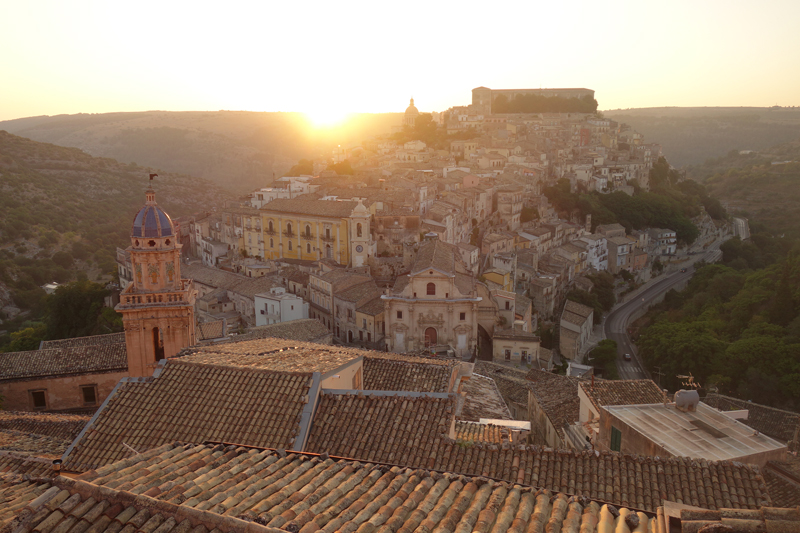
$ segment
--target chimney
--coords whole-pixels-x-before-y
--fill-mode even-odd
[[[62,460],[60,459],[56,459],[52,461],[53,471],[56,475],[59,475],[61,470]]]

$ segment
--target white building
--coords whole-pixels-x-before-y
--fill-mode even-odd
[[[261,293],[255,295],[256,321],[256,326],[260,326],[301,319],[305,319],[309,318],[308,303],[298,296],[287,292],[284,287],[272,287],[269,292]]]
[[[608,269],[608,242],[605,236],[596,234],[588,234],[580,237],[573,243],[579,246],[585,245],[587,254],[586,259],[587,266],[597,271],[604,271]]]

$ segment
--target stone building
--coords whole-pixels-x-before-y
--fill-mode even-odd
[[[174,227],[169,216],[156,205],[155,192],[151,187],[146,190],[146,202],[134,219],[131,234],[131,246],[126,249],[130,254],[134,276],[132,284],[120,294],[120,302],[115,308],[123,317],[126,339],[129,375],[133,377],[151,376],[159,360],[175,356],[182,349],[195,343],[195,301],[197,292],[191,279],[181,279],[181,264],[180,257],[182,245],[177,242]]]
[[[579,361],[585,350],[592,332],[593,326],[593,309],[573,301],[567,301],[561,316],[560,327],[560,333],[559,348],[563,358]]]
[[[408,274],[399,277],[390,293],[381,297],[385,303],[386,338],[388,350],[401,353],[430,347],[450,346],[458,356],[470,354],[476,349],[478,333],[478,313],[481,300],[476,282],[471,272],[464,263],[457,248],[436,238],[431,238],[422,243]]]

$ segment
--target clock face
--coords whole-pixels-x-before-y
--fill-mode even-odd
[[[356,247],[356,251],[359,253],[363,252],[363,246],[359,245]]]

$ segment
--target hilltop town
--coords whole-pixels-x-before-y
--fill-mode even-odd
[[[621,224],[596,224],[576,211],[560,213],[543,192],[555,184],[577,191],[634,196],[650,190],[651,169],[665,164],[660,149],[624,125],[596,115],[593,90],[581,89],[493,91],[475,88],[472,104],[436,114],[420,113],[412,101],[396,130],[356,146],[338,146],[322,169],[305,160],[297,164],[310,172],[293,172],[216,211],[172,219],[159,204],[158,176],[151,173],[143,204],[130,225],[129,244],[116,250],[120,286],[108,300],[122,316],[124,332],[40,342],[39,349],[0,354],[0,518],[0,531],[315,532],[473,531],[670,532],[796,531],[800,520],[799,415],[710,392],[702,400],[689,379],[685,389],[669,392],[650,379],[614,379],[586,357],[603,337],[597,309],[568,295],[623,294],[668,268],[678,271],[693,255],[674,228],[627,228]],[[747,235],[747,220],[719,223],[699,208],[697,248],[729,234]],[[499,97],[504,113],[491,112]]]

